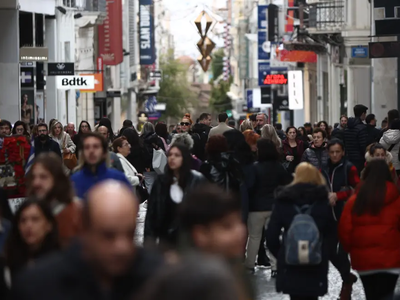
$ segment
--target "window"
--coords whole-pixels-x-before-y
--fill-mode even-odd
[[[385,8],[381,7],[377,8],[374,8],[374,16],[375,20],[384,20],[385,18]]]

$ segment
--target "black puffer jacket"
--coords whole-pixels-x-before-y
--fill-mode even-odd
[[[192,136],[194,143],[194,145],[192,151],[193,154],[202,161],[205,161],[206,157],[205,149],[211,127],[201,123],[196,123],[192,128]]]
[[[253,184],[249,188],[249,212],[266,211],[271,211],[275,202],[275,198],[274,194],[275,190],[278,186],[283,186],[290,183],[292,177],[284,168],[280,162],[276,161],[267,161],[263,162],[256,162],[253,167],[254,177]]]
[[[244,178],[242,168],[238,160],[236,160],[233,153],[229,152],[219,154],[221,155],[211,158],[201,165],[200,172],[212,183],[214,183],[222,187],[224,190],[229,191],[239,192],[240,186],[243,182]]]
[[[144,234],[145,242],[154,242],[158,238],[162,241],[169,241],[171,232],[175,232],[172,234],[176,235],[175,228],[173,229],[175,216],[171,216],[167,215],[169,202],[172,201],[170,197],[170,184],[169,186],[167,175],[163,174],[158,176],[152,188],[150,196],[148,200],[148,207],[145,221]],[[187,185],[183,192],[185,194],[197,186],[206,182],[206,180],[202,174],[196,171],[192,170],[187,182]]]
[[[327,167],[328,163],[329,155],[328,151],[326,147],[326,143],[325,143],[320,147],[315,147],[313,143],[309,148],[305,150],[302,157],[301,162],[307,162],[311,164],[318,169],[321,170]]]
[[[282,189],[277,192],[276,199],[276,203],[268,227],[266,235],[267,247],[277,259],[278,263],[278,273],[276,283],[276,290],[285,294],[307,297],[318,297],[326,294],[328,285],[328,273],[329,251],[327,240],[331,238],[336,228],[328,198],[328,189],[324,186],[319,186],[308,184],[296,184]],[[282,228],[287,232],[297,212],[295,206],[311,205],[315,203],[312,209],[311,214],[323,238],[322,256],[322,260],[321,264],[313,266],[290,266],[285,263],[284,247],[281,243],[280,237],[282,232]]]
[[[368,135],[366,125],[362,123],[361,118],[349,118],[348,121],[347,127],[344,132],[344,142],[347,156],[350,162],[351,162],[356,166],[359,171],[364,167],[365,158],[364,158],[367,145]]]

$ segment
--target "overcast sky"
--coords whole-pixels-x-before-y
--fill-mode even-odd
[[[171,30],[174,37],[176,56],[187,55],[196,58],[199,54],[195,44],[201,39],[193,22],[203,9],[207,11],[212,10],[213,6],[221,7],[226,5],[226,0],[163,0],[164,4],[171,14]],[[219,45],[221,44],[221,40],[214,38],[214,41]]]

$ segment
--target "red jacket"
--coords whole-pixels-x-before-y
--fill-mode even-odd
[[[360,216],[352,214],[352,210],[357,196],[353,195],[346,204],[339,223],[339,237],[345,251],[349,253],[351,257],[352,266],[355,270],[362,271],[396,268],[400,268],[400,195],[396,186],[392,182],[387,182],[385,205],[379,215],[375,216],[367,214]]]

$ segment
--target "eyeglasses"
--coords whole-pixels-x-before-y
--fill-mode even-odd
[[[183,126],[190,126],[190,123],[188,122],[181,122],[180,125]]]

